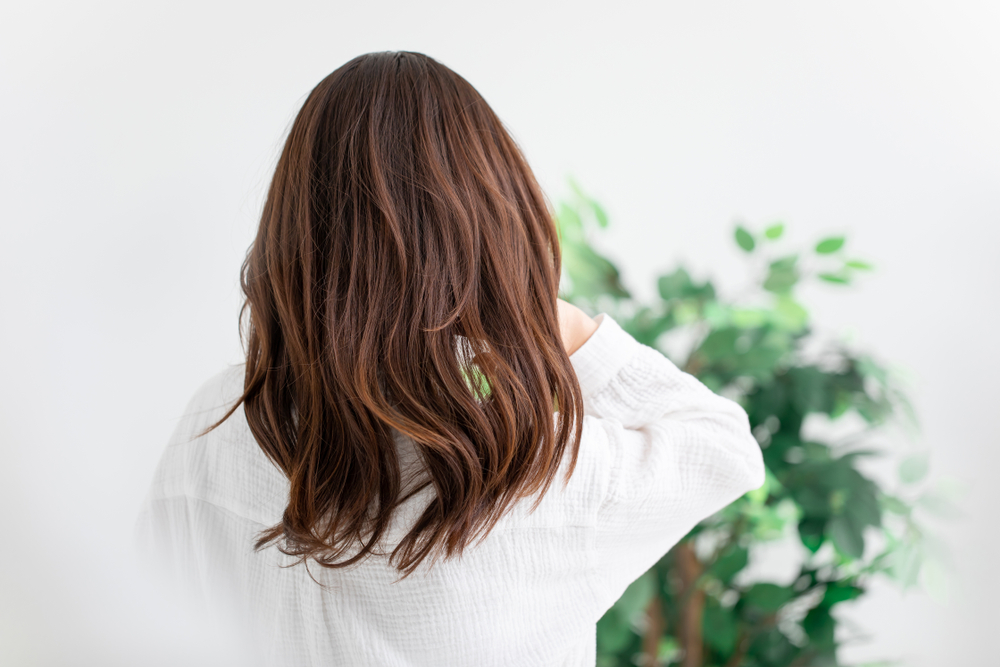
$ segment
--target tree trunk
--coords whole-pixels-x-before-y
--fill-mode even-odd
[[[647,658],[645,664],[652,666],[656,664],[660,640],[666,628],[666,623],[662,611],[662,602],[658,594],[653,596],[646,609],[646,614],[648,622],[647,628],[643,637],[643,653]]]
[[[681,667],[701,667],[703,662],[702,622],[705,599],[705,591],[694,588],[703,568],[696,555],[692,543],[685,542],[678,545],[675,550],[675,564],[683,586],[679,597],[683,604],[680,614],[679,640],[684,652]]]

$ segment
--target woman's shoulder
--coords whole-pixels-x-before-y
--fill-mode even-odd
[[[185,416],[195,412],[203,413],[207,411],[223,410],[222,415],[241,397],[244,387],[245,363],[228,365],[202,382],[191,397],[185,411]]]
[[[287,491],[285,479],[259,448],[248,425],[241,404],[212,431],[205,431],[224,417],[242,396],[245,364],[227,366],[202,382],[191,396],[163,455],[157,477],[161,495],[179,495],[218,506],[259,523],[274,522],[275,516],[280,517],[280,503]]]

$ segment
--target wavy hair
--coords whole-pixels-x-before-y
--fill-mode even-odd
[[[561,256],[556,228],[546,200],[518,146],[480,94],[462,77],[428,56],[413,52],[384,52],[359,55],[327,76],[311,91],[293,123],[271,182],[257,232],[242,267],[241,339],[246,349],[244,391],[236,404],[205,433],[219,426],[243,403],[247,422],[260,448],[291,481],[288,502],[280,523],[261,532],[255,545],[257,551],[275,542],[283,553],[331,568],[346,567],[370,554],[386,533],[394,509],[431,483],[437,493],[388,560],[408,577],[429,554],[458,555],[479,534],[483,539],[518,500],[540,491],[532,512],[553,481],[567,446],[572,452],[565,482],[576,467],[583,412],[581,390],[561,339],[557,303]],[[404,496],[393,429],[412,438],[429,479]]]

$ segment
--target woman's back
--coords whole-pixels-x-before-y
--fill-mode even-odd
[[[468,546],[460,557],[422,563],[406,578],[378,554],[346,568],[305,567],[273,546],[255,552],[253,545],[258,532],[281,521],[288,501],[289,480],[260,450],[241,410],[206,435],[198,435],[227,411],[243,390],[244,366],[232,367],[206,383],[193,398],[165,453],[139,520],[138,533],[143,551],[220,614],[239,618],[264,665],[492,665],[592,667],[595,661],[595,623],[633,580],[648,569],[699,521],[763,482],[763,462],[744,412],[736,403],[716,395],[655,350],[638,343],[605,314],[597,330],[570,358],[582,391],[585,410],[579,457],[567,485],[553,484],[532,513],[532,498],[524,498],[505,514],[482,541]],[[399,507],[381,544],[389,554],[437,494],[430,484]],[[397,432],[396,443],[404,476],[415,484],[421,480],[421,458],[413,441]],[[570,460],[561,460],[560,476]]]

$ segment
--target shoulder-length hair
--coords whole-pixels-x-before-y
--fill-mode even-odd
[[[436,495],[392,553],[389,561],[408,576],[430,552],[458,554],[479,534],[484,538],[516,501],[540,491],[531,511],[549,488],[568,445],[572,458],[564,479],[567,483],[576,465],[584,411],[580,388],[561,339],[557,305],[561,255],[555,224],[544,197],[521,151],[484,99],[465,79],[430,57],[415,52],[385,52],[357,56],[323,79],[311,92],[293,123],[274,172],[255,239],[242,266],[241,285],[245,298],[239,322],[248,311],[244,393],[213,429],[243,404],[247,422],[260,448],[290,480],[289,498],[281,522],[258,535],[257,551],[275,542],[283,553],[333,568],[348,566],[371,553],[388,529],[394,508],[431,483]],[[430,480],[404,496],[393,429],[412,438]]]

